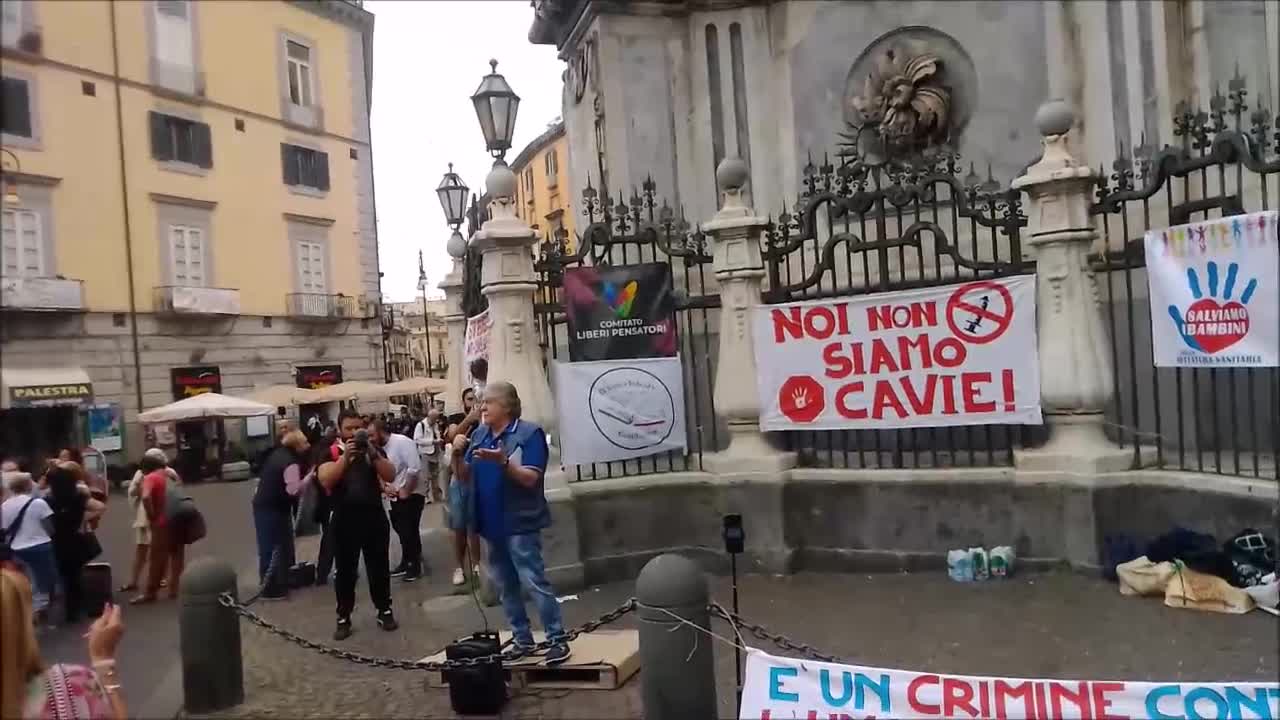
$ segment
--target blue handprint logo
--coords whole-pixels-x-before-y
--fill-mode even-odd
[[[1257,279],[1250,279],[1237,301],[1232,299],[1239,275],[1239,263],[1229,263],[1219,300],[1219,270],[1217,262],[1208,262],[1206,270],[1208,293],[1207,298],[1202,290],[1198,274],[1194,268],[1187,268],[1187,282],[1193,301],[1184,314],[1174,305],[1168,306],[1168,312],[1186,345],[1193,350],[1213,354],[1229,347],[1245,337],[1249,331],[1250,321],[1247,306],[1257,288]]]

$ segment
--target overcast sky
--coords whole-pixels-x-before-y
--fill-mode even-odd
[[[512,150],[507,155],[509,161],[561,114],[561,63],[553,46],[534,46],[526,38],[534,14],[528,0],[447,2],[439,0],[366,0],[364,7],[375,15],[373,101],[371,122],[383,295],[393,302],[418,298],[418,251],[423,249],[431,296],[441,295],[435,286],[451,269],[445,245],[450,233],[434,191],[450,163],[477,196],[491,164],[469,97],[489,70],[488,59],[498,59],[498,68],[521,99]]]

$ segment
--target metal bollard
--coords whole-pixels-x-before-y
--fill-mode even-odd
[[[201,558],[187,566],[180,579],[179,628],[185,710],[191,713],[213,712],[234,706],[244,701],[243,671],[239,619],[235,611],[220,604],[219,595],[227,591],[238,599],[236,572],[227,562],[214,558]]]
[[[710,628],[709,593],[705,575],[695,562],[681,555],[665,554],[648,561],[636,580],[636,597],[641,605],[638,609],[643,711],[646,720],[714,720],[718,715],[713,640],[701,631],[683,624],[671,614],[704,628]]]

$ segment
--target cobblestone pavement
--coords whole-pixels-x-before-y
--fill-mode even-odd
[[[742,616],[856,663],[940,672],[1020,677],[1145,680],[1273,680],[1280,671],[1276,618],[1258,612],[1234,617],[1167,608],[1158,600],[1123,598],[1105,581],[1062,572],[1020,576],[1007,581],[965,585],[952,584],[943,574],[749,576],[741,581]],[[300,649],[245,622],[243,633],[247,703],[214,717],[452,717],[446,690],[426,688],[424,673],[368,668]],[[395,580],[395,609],[403,627],[395,634],[377,630],[362,578],[353,637],[340,645],[348,650],[394,658],[418,659],[434,652],[455,637],[481,628],[480,618],[470,596],[450,594],[443,533],[428,531],[427,546],[434,561],[431,579],[408,586]],[[502,718],[640,718],[638,675],[618,691],[542,691],[517,694]],[[296,592],[289,600],[255,606],[266,618],[307,637],[328,643],[333,627],[333,596],[327,587]],[[563,604],[567,625],[576,625],[616,606],[632,594],[631,582],[583,590]],[[722,716],[733,716],[734,672],[732,648],[717,642],[716,659]],[[727,605],[730,594],[727,578],[713,579],[713,595]],[[501,608],[486,608],[490,624],[503,624]],[[313,539],[306,540],[299,556],[311,554]],[[616,626],[634,628],[630,615]]]

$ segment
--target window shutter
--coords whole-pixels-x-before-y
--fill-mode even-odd
[[[195,164],[203,168],[212,168],[211,134],[210,126],[205,123],[194,123],[192,127],[192,136]]]
[[[29,87],[26,81],[15,78],[3,78],[3,132],[28,138],[32,136],[32,127],[29,98]]]
[[[289,144],[281,143],[281,152],[283,175],[283,182],[287,185],[296,185],[300,184],[299,170],[296,158],[295,148]]]
[[[153,159],[165,161],[174,159],[172,144],[170,140],[169,125],[165,116],[155,111],[149,111],[149,119]]]
[[[328,191],[330,187],[329,166],[327,153],[317,151],[314,154],[314,172],[317,182],[316,187],[321,190]]]

